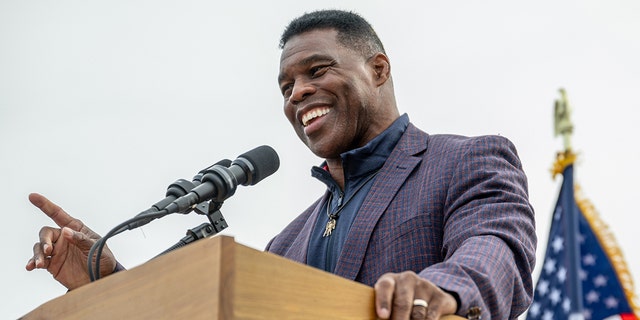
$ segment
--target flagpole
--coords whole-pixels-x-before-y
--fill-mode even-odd
[[[555,136],[561,135],[563,139],[564,151],[558,154],[558,158],[556,162],[564,162],[562,171],[564,181],[569,183],[569,187],[563,195],[563,212],[567,215],[566,232],[566,241],[568,268],[568,277],[571,289],[569,293],[569,297],[571,302],[569,320],[579,320],[584,319],[583,310],[583,298],[582,285],[580,277],[580,262],[581,256],[579,238],[579,228],[578,224],[579,214],[575,201],[573,183],[573,163],[576,157],[572,150],[571,139],[573,132],[573,124],[571,120],[571,114],[572,110],[567,98],[566,92],[563,88],[559,88],[560,98],[555,101],[554,112],[554,129]]]

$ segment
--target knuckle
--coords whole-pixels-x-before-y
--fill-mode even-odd
[[[419,290],[424,291],[430,291],[431,288],[432,290],[432,284],[428,280],[420,278],[417,282],[416,284],[416,288]]]
[[[389,288],[394,286],[394,280],[387,274],[385,274],[378,279],[374,286],[376,288],[381,288],[379,289],[385,288]]]
[[[422,308],[422,307],[420,308],[413,308],[411,314],[411,319],[425,319],[427,315],[427,311],[426,308]]]
[[[412,305],[407,300],[403,299],[394,299],[393,303],[393,307],[394,313],[398,312],[402,313],[406,313],[411,309]]]
[[[400,282],[408,282],[415,281],[417,277],[417,275],[412,271],[405,271],[398,274],[398,278]]]
[[[423,319],[439,319],[441,315],[436,310],[432,310],[431,306],[430,308],[425,311],[425,315]]]
[[[38,233],[40,237],[44,236],[45,234],[49,233],[51,228],[46,226],[44,227],[42,227],[39,231],[39,233]]]
[[[51,242],[53,236],[54,230],[54,228],[46,226],[44,227],[42,227],[39,232],[39,238],[42,240],[39,242]]]

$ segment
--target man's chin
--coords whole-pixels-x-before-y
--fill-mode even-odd
[[[318,143],[315,144],[311,143],[307,143],[307,146],[310,150],[313,153],[317,156],[324,159],[339,158],[341,153],[341,152],[337,151],[335,146],[333,145],[325,145]]]

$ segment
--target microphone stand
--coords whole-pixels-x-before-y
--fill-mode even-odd
[[[221,213],[220,209],[223,203],[212,200],[210,201],[201,203],[194,208],[194,211],[199,214],[206,215],[211,223],[204,223],[187,231],[185,237],[175,244],[153,258],[154,259],[174,250],[185,246],[193,242],[215,235],[229,226]]]
[[[207,223],[202,224],[186,231],[187,236],[183,238],[178,242],[161,253],[151,259],[154,259],[165,254],[174,250],[185,246],[191,243],[209,236],[212,235],[213,231],[211,224]]]
[[[211,201],[199,203],[194,209],[197,214],[206,215],[211,223],[214,230],[216,234],[227,228],[228,226],[220,210],[223,203],[222,201],[209,200]]]

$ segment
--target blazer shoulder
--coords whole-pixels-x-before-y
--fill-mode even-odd
[[[456,146],[472,145],[478,143],[508,144],[513,144],[509,138],[499,135],[489,135],[469,136],[453,134],[430,134],[429,137],[429,141],[433,143],[437,143],[450,144]]]
[[[446,134],[433,134],[428,136],[428,146],[431,151],[438,150],[449,152],[463,153],[466,151],[471,151],[481,149],[508,150],[513,153],[517,154],[515,146],[511,140],[506,137],[498,135],[465,136],[464,135]]]
[[[493,134],[473,136],[468,136],[457,134],[430,134],[419,128],[410,122],[404,135],[403,134],[404,140],[420,143],[422,142],[445,143],[459,145],[463,145],[469,143],[473,144],[474,142],[481,141],[488,141],[496,143],[504,143],[508,144],[512,143],[509,138],[499,135]]]

